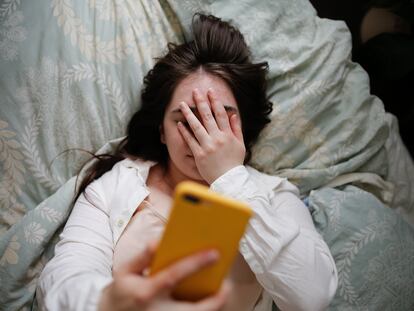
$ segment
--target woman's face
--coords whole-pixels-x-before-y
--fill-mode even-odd
[[[183,101],[187,103],[192,108],[195,115],[199,117],[195,108],[196,106],[193,97],[193,91],[196,87],[208,102],[207,92],[209,88],[213,89],[217,97],[224,106],[228,112],[228,115],[238,113],[237,103],[231,90],[228,86],[225,81],[218,77],[209,74],[200,70],[190,75],[180,82],[174,92],[171,101],[167,107],[165,113],[161,129],[161,141],[166,145],[169,154],[168,167],[168,172],[176,182],[189,179],[204,182],[198,171],[190,148],[183,139],[177,127],[179,121],[186,125],[186,121],[179,108],[179,103]]]

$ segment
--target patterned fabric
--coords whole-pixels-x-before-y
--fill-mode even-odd
[[[298,186],[305,197],[310,192],[309,201],[315,222],[329,245],[337,261],[341,282],[331,310],[409,310],[414,308],[414,296],[406,289],[413,288],[413,236],[412,229],[373,195],[377,193],[370,182],[353,182],[354,186],[342,186],[336,182],[336,188],[324,187],[346,174],[357,172],[375,175],[385,182],[390,181],[398,188],[390,205],[414,219],[414,183],[408,179],[414,167],[406,153],[393,152],[404,148],[399,140],[387,141],[388,133],[392,122],[378,99],[369,95],[368,78],[364,71],[350,60],[350,35],[344,23],[319,19],[307,0],[254,1],[132,0],[40,0],[36,1],[2,0],[0,6],[0,171],[0,309],[14,310],[31,308],[37,276],[51,255],[59,230],[70,212],[75,183],[73,176],[88,155],[80,151],[63,152],[72,148],[79,148],[94,152],[107,141],[121,136],[132,113],[140,107],[139,96],[143,77],[153,64],[155,58],[165,51],[167,42],[181,42],[194,12],[205,11],[233,21],[245,35],[255,60],[268,60],[270,68],[268,92],[274,105],[271,125],[266,128],[254,149],[251,165],[268,173],[287,177]],[[404,166],[396,168],[395,160],[403,157]],[[114,144],[108,144],[103,150],[112,151]]]
[[[318,191],[312,191],[310,197],[310,206],[314,209],[312,216],[316,226],[329,246],[338,268],[338,287],[336,295],[330,306],[330,310],[414,310],[414,296],[413,292],[414,280],[414,231],[392,210],[382,205],[375,196],[354,186],[347,186],[342,189],[325,188]]]
[[[137,1],[133,0],[117,1],[95,0],[88,1],[74,0],[43,0],[35,1],[5,0],[0,2],[0,142],[0,308],[11,310],[29,306],[33,297],[37,276],[51,254],[43,250],[65,220],[70,210],[69,204],[74,191],[60,191],[51,198],[58,197],[50,204],[43,200],[48,198],[76,173],[81,164],[89,157],[88,153],[67,149],[78,148],[94,152],[108,140],[124,135],[124,129],[132,113],[139,108],[140,85],[144,76],[154,63],[154,58],[163,53],[168,42],[177,42],[181,40],[178,22],[166,3],[149,0]]]

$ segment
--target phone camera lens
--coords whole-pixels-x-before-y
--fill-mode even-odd
[[[192,195],[186,194],[184,197],[186,200],[190,202],[195,204],[200,202],[200,199]]]

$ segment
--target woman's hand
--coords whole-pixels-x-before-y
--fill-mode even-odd
[[[153,276],[149,277],[143,276],[143,272],[148,266],[155,252],[156,245],[152,244],[141,254],[137,258],[126,265],[115,274],[113,282],[104,289],[99,303],[98,310],[103,311],[127,311],[131,310],[142,311],[146,310],[173,311],[209,311],[220,310],[225,303],[229,290],[228,285],[225,284],[219,292],[215,295],[207,298],[198,302],[187,302],[174,300],[171,296],[172,289],[176,286],[179,281],[206,266],[214,262],[218,259],[218,253],[215,251],[204,251],[185,258],[181,260]]]
[[[180,109],[188,123],[189,129],[184,126],[180,121],[178,124],[178,128],[183,138],[191,149],[193,155],[199,172],[206,182],[211,183],[229,170],[239,165],[243,164],[246,152],[242,134],[240,118],[236,112],[229,117],[223,105],[217,97],[213,90],[209,89],[207,97],[202,95],[196,88],[193,92],[193,96],[201,121],[197,118],[185,102],[180,103]]]

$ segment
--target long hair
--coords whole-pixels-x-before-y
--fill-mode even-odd
[[[178,84],[184,79],[201,68],[207,73],[220,78],[226,82],[233,93],[239,109],[246,151],[245,163],[251,158],[251,147],[257,139],[260,132],[270,120],[268,116],[273,108],[266,96],[266,76],[268,69],[268,62],[252,63],[250,52],[240,31],[228,23],[214,16],[196,13],[192,22],[192,40],[179,45],[170,43],[166,55],[157,59],[156,63],[144,78],[141,96],[141,107],[132,117],[128,125],[126,138],[122,141],[113,155],[108,154],[95,156],[96,162],[91,165],[81,183],[75,199],[81,194],[92,181],[100,177],[112,168],[114,164],[126,157],[155,161],[166,167],[169,156],[166,146],[161,142],[160,129],[166,109]]]

